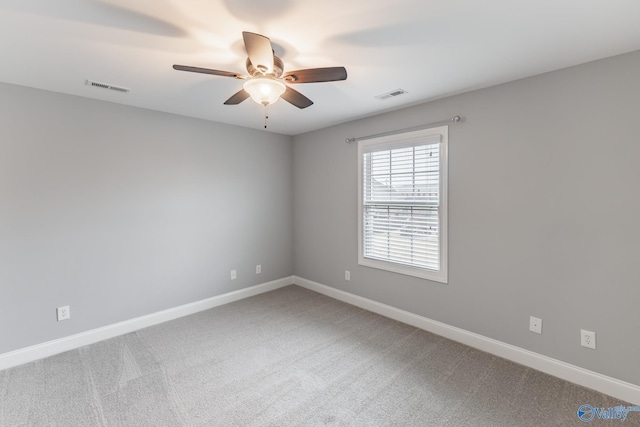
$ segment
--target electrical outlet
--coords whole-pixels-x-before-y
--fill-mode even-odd
[[[256,265],[256,274],[261,274],[261,265]]]
[[[596,333],[591,331],[581,330],[581,346],[588,348],[595,349],[596,349]]]
[[[542,319],[531,316],[530,321],[529,330],[536,333],[541,334],[542,332]]]
[[[237,275],[236,270],[231,270],[230,275],[231,280],[235,280],[237,277]]]
[[[345,279],[346,281],[350,281],[350,271],[346,270],[345,273]]]
[[[64,307],[59,307],[56,309],[57,317],[57,321],[61,321],[65,320],[70,319],[70,307],[68,306],[62,306]]]

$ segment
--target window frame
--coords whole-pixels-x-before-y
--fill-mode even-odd
[[[357,149],[358,153],[358,264],[360,265],[402,274],[447,284],[448,282],[448,125],[430,128],[359,140]],[[440,138],[439,161],[439,205],[438,209],[439,231],[439,270],[407,265],[394,262],[364,257],[364,207],[365,203],[364,196],[364,155],[370,152],[401,148],[412,146],[421,146],[420,141],[425,141],[425,146],[434,142],[428,142],[436,137]]]

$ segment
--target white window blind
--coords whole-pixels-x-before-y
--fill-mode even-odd
[[[444,211],[443,184],[443,138],[442,127],[435,131],[431,129],[370,141],[363,141],[360,150],[361,195],[360,224],[360,259],[362,264],[446,282],[446,273],[443,269],[443,245],[442,220]]]

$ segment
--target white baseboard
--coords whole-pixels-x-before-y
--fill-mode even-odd
[[[6,353],[0,354],[0,370],[27,363],[104,340],[125,334],[171,320],[189,315],[212,308],[293,284],[293,276],[280,279],[183,305],[99,328]]]
[[[306,288],[350,304],[473,347],[489,353],[588,388],[592,389],[640,406],[640,386],[626,382],[502,342],[430,319],[384,304],[296,276],[291,276],[198,301],[103,327],[25,348],[0,355],[0,370],[9,368],[57,354],[195,313],[293,284]]]
[[[358,307],[436,334],[467,345],[559,378],[603,393],[636,405],[640,405],[640,386],[616,379],[512,345],[455,327],[384,304],[299,277],[293,276],[295,284]]]

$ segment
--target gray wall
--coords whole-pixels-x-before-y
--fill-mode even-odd
[[[640,110],[640,52],[625,55],[432,102],[294,137],[294,263],[296,275],[598,372],[640,385],[640,340],[636,339],[640,318],[640,249],[640,140],[638,121]],[[449,284],[440,284],[357,265],[357,144],[345,144],[345,138],[373,134],[445,119],[460,114],[467,120],[449,128]],[[589,350],[579,346],[579,329],[596,331],[598,350]],[[529,315],[543,318],[543,335],[528,332]],[[344,281],[344,270],[351,270],[351,282]]]
[[[287,276],[292,275],[292,220],[291,137],[283,136],[0,83],[0,267],[0,353],[24,347]],[[64,305],[71,306],[71,320],[57,323],[54,308]],[[231,281],[228,272],[235,267],[239,279]],[[255,264],[262,264],[262,275],[255,275]]]

